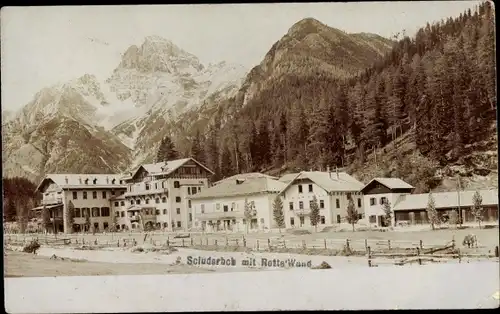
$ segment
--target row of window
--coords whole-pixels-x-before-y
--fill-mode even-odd
[[[76,218],[85,217],[85,212],[87,213],[88,217],[109,217],[110,215],[110,208],[108,207],[103,207],[101,208],[95,207],[91,208],[74,208],[74,217]]]
[[[79,199],[78,198],[79,193],[78,191],[74,191],[72,192],[73,200]],[[94,199],[98,199],[98,191],[92,191],[92,198]],[[107,191],[102,191],[102,199],[108,199],[108,196]],[[87,191],[83,191],[82,194],[82,199],[87,199],[88,197],[88,193]],[[115,191],[111,191],[109,195],[113,196],[117,193]],[[123,191],[120,191],[120,195],[122,195],[126,192]]]
[[[320,209],[324,209],[325,208],[324,201],[325,200],[319,200],[319,207]],[[362,202],[361,198],[358,198],[357,201],[357,206],[360,207],[362,206]],[[336,207],[337,209],[340,208],[340,199],[337,198],[336,201]],[[289,202],[289,208],[290,210],[294,210],[294,204],[293,202]],[[299,209],[304,209],[303,201],[299,201]],[[310,200],[309,203],[309,208],[313,207],[312,206],[313,200]]]
[[[162,210],[156,209],[154,212],[157,215],[161,215],[161,214],[165,215],[168,213],[166,208]],[[115,213],[116,217],[125,217],[125,211],[116,211]],[[153,210],[154,209],[144,209],[145,215],[153,215]],[[177,214],[181,214],[181,212],[180,208],[176,208],[176,212]]]
[[[320,216],[320,224],[326,224],[326,220],[325,216]],[[302,226],[305,222],[305,217],[301,216],[303,217],[299,217],[300,222],[300,226]],[[291,217],[290,220],[290,225],[293,226],[295,225],[295,222],[294,217]]]
[[[120,185],[124,183],[123,182],[122,180],[117,181],[116,179],[112,179],[111,182],[111,184],[115,185],[118,181]],[[88,185],[89,183],[89,178],[86,178],[84,181],[85,185]],[[92,182],[95,186],[97,183],[97,178],[94,178],[92,181]],[[106,184],[109,184],[109,180],[107,177],[106,182]],[[68,178],[66,178],[66,184],[68,184]],[[80,179],[79,178],[81,184],[82,182],[81,177]]]
[[[154,187],[155,190],[161,189],[165,189],[167,188],[167,184],[166,180],[161,182],[149,183],[145,183],[145,190],[149,191],[150,190]],[[188,195],[194,195],[201,191],[201,187],[193,187],[187,186],[187,191]],[[174,181],[174,188],[180,188],[180,182],[178,181]],[[132,185],[128,185],[128,191],[132,193]],[[164,192],[168,193],[168,190]]]
[[[308,184],[308,192],[312,193],[313,191],[313,184]],[[303,193],[303,187],[302,185],[298,185],[298,193]],[[361,195],[361,193],[359,192],[351,192],[352,195]],[[334,192],[333,195],[341,195],[344,193],[340,192]]]
[[[388,203],[388,199],[385,197],[381,197],[380,200],[380,205],[384,205],[384,204]],[[370,199],[370,205],[372,206],[377,205],[377,199],[373,197],[371,198]]]

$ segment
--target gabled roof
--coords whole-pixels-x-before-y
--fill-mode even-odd
[[[120,174],[47,174],[37,187],[35,191],[40,191],[40,189],[47,181],[51,181],[58,185],[61,189],[72,188],[125,188],[125,184],[120,184],[121,176]],[[96,183],[94,185],[94,179],[96,179]],[[88,178],[87,184],[85,183]],[[115,180],[113,185],[113,179]]]
[[[374,182],[378,182],[383,185],[389,189],[414,189],[414,187],[413,186],[398,178],[373,178],[369,183],[365,185],[362,189],[363,190],[367,187]]]
[[[219,198],[229,197],[250,195],[262,193],[279,193],[287,184],[274,179],[265,177],[258,177],[256,178],[250,178],[245,180],[238,184],[236,179],[231,181],[226,181],[204,190],[200,193],[189,197],[192,199]]]
[[[142,164],[133,172],[131,176],[127,177],[127,179],[133,178],[141,168],[145,169],[150,175],[167,175],[173,172],[187,162],[192,161],[212,174],[214,174],[214,172],[193,158],[189,157],[189,158],[178,159],[169,161],[150,164]]]
[[[363,184],[359,181],[345,172],[329,172],[311,171],[307,172],[305,171],[299,173],[287,174],[281,177],[280,181],[287,184],[283,191],[284,191],[298,179],[308,179],[312,181],[316,184],[324,189],[328,192],[341,191],[348,192],[359,191],[363,188]]]
[[[226,178],[223,179],[213,183],[215,185],[225,182],[239,180],[243,180],[257,178],[262,178],[260,177],[268,178],[276,180],[279,178],[268,175],[257,172],[250,172],[252,173],[247,173],[237,174],[230,177]]]
[[[429,193],[422,194],[417,194],[401,195],[396,202],[393,208],[394,211],[401,211],[419,209],[425,209],[427,206],[429,198]],[[432,193],[435,203],[435,208],[458,208],[459,202],[459,193],[454,191],[455,192],[440,192]],[[498,189],[493,189],[491,190],[480,190],[478,191],[482,197],[482,205],[498,205]],[[460,191],[460,206],[463,208],[470,208],[473,204],[473,196],[476,191]]]

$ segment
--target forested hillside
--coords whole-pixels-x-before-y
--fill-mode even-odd
[[[41,199],[41,194],[35,192],[36,186],[34,183],[25,178],[17,177],[10,178],[2,178],[3,200],[3,212],[4,222],[12,222],[21,219],[24,221],[18,221],[23,227],[27,224],[27,219],[31,217],[30,210],[37,205],[37,204]]]
[[[280,172],[303,169],[347,166],[362,178],[370,154],[381,149],[377,169],[392,143],[392,158],[400,164],[390,166],[396,169],[381,169],[384,175],[400,175],[423,191],[436,187],[440,183],[432,181],[436,171],[450,163],[462,160],[473,150],[479,149],[477,143],[490,140],[495,131],[492,127],[496,118],[495,46],[494,37],[494,13],[491,3],[485,2],[474,10],[469,10],[456,18],[452,18],[421,28],[414,38],[406,37],[396,43],[391,51],[360,74],[353,77],[346,75],[329,75],[327,71],[314,71],[300,72],[300,66],[273,80],[267,80],[264,88],[253,96],[241,109],[229,116],[220,109],[204,138],[198,133],[192,150],[223,178],[237,172],[256,171]],[[419,160],[429,165],[424,169],[401,169],[410,165],[404,162],[411,154],[412,162]],[[394,146],[397,142],[404,142],[406,148]],[[413,167],[423,167],[419,162]]]

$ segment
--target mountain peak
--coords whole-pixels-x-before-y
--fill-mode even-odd
[[[289,30],[287,35],[302,34],[316,33],[327,26],[319,21],[313,18],[309,17],[310,18],[305,18],[295,23]]]
[[[119,68],[131,69],[135,69],[141,72],[147,73],[156,71],[170,73],[199,71],[203,69],[203,65],[200,62],[197,57],[181,49],[169,40],[157,35],[154,35],[145,37],[144,41],[140,47],[133,45],[129,47],[123,55],[120,63]]]

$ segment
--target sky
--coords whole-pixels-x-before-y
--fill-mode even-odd
[[[119,64],[122,53],[133,44],[140,46],[146,36],[157,35],[168,39],[181,48],[197,56],[206,65],[222,61],[241,64],[249,70],[260,62],[272,45],[284,35],[293,24],[304,18],[312,17],[330,26],[350,33],[369,32],[389,38],[404,29],[410,37],[426,23],[457,16],[464,11],[477,5],[479,1],[453,1],[409,2],[296,3],[282,4],[229,4],[140,6],[2,7],[1,12],[1,72],[2,110],[17,110],[29,102],[40,89],[79,77],[86,73],[96,75],[98,79],[105,80]]]

